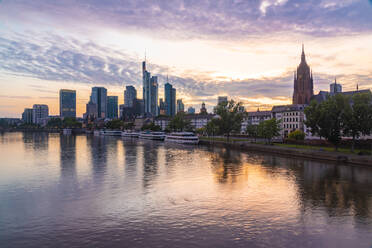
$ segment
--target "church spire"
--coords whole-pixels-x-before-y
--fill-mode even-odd
[[[302,49],[301,62],[306,62],[305,54],[304,49],[304,44],[302,44]]]

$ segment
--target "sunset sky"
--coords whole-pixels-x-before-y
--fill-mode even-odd
[[[123,104],[123,91],[126,85],[134,85],[142,98],[141,63],[146,54],[149,72],[159,76],[159,97],[163,97],[165,79],[168,72],[171,82],[177,90],[177,98],[183,98],[186,107],[193,106],[199,111],[201,102],[205,101],[209,110],[216,104],[217,95],[226,95],[245,104],[248,110],[267,109],[274,105],[291,103],[294,71],[300,62],[301,46],[304,42],[308,65],[313,69],[315,92],[329,89],[329,85],[337,76],[337,81],[343,85],[344,90],[354,90],[358,83],[360,89],[372,88],[372,1],[368,0],[167,0],[104,0],[79,1],[75,0],[0,0],[0,117],[20,117],[23,109],[37,103],[49,105],[51,115],[58,115],[58,92],[60,88],[77,89],[77,115],[82,117],[92,86],[105,86],[108,90],[108,95],[119,95],[119,104]]]

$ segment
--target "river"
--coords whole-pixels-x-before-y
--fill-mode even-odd
[[[182,146],[160,142],[116,137],[68,136],[35,132],[31,133],[0,133],[0,247],[247,247],[372,247],[372,168],[330,164],[266,154],[249,153],[219,148]]]

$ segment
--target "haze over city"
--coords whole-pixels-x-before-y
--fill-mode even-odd
[[[123,103],[123,91],[126,85],[135,85],[141,98],[142,79],[141,62],[146,58],[149,70],[159,78],[159,88],[163,89],[168,73],[170,82],[177,88],[177,93],[187,107],[192,106],[198,109],[203,101],[210,111],[216,103],[217,96],[224,95],[244,103],[248,110],[267,109],[274,105],[291,103],[293,91],[293,74],[300,60],[302,42],[304,43],[307,61],[313,70],[314,78],[314,92],[327,89],[336,76],[346,90],[355,90],[357,83],[360,88],[372,88],[372,45],[372,3],[366,0],[319,0],[297,1],[286,0],[234,1],[77,1],[12,1],[2,0],[0,4],[0,117],[19,117],[25,107],[37,103],[49,105],[51,115],[58,114],[58,91],[62,88],[76,89],[77,93],[77,116],[82,116],[93,85],[107,87],[109,95],[119,95],[119,103]],[[164,93],[160,89],[159,98]]]

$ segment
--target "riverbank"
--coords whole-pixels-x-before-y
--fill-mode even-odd
[[[199,144],[203,145],[221,147],[227,148],[238,149],[242,151],[252,151],[256,152],[276,154],[285,156],[303,158],[314,160],[334,162],[346,164],[355,165],[372,166],[372,156],[349,154],[337,152],[333,152],[320,150],[316,150],[304,149],[292,147],[287,147],[271,145],[255,144],[249,142],[239,141],[228,142],[224,141],[214,140],[209,140],[201,139]]]

